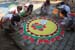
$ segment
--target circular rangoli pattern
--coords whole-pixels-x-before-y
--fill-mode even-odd
[[[21,27],[19,31],[20,34],[22,38],[22,42],[27,42],[27,44],[30,40],[31,43],[37,42],[36,43],[38,42],[39,44],[41,42],[50,43],[60,39],[64,36],[64,31],[60,25],[58,23],[51,19],[47,18],[43,18],[37,17],[39,18],[35,17],[37,18],[33,18],[27,21],[28,22],[23,22],[21,25]]]
[[[44,19],[46,20],[43,19],[35,19],[37,20],[32,20],[28,22],[27,27],[27,31],[31,33],[32,34],[39,36],[42,35],[40,36],[45,36],[55,34],[53,33],[57,32],[57,27],[58,29],[57,24],[50,20]],[[42,24],[45,22],[46,21],[46,24]]]

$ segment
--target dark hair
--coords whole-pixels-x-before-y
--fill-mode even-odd
[[[14,25],[16,24],[13,22],[20,22],[20,16],[18,15],[13,15],[12,19],[11,20],[11,24]]]
[[[12,20],[12,21],[19,22],[20,21],[20,17],[17,13],[16,15],[13,15]]]
[[[45,6],[50,5],[50,0],[46,0],[46,2],[44,4]]]
[[[17,9],[22,10],[22,6],[17,6]]]
[[[66,3],[62,2],[61,1],[60,5],[64,5]]]
[[[27,9],[27,12],[31,11],[32,13],[33,9],[33,5],[31,4],[30,4]]]
[[[62,8],[61,12],[66,18],[67,16],[67,11],[63,9]]]

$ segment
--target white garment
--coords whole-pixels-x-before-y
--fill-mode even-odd
[[[13,14],[7,14],[7,15],[3,17],[3,19],[4,21],[8,19],[11,20],[13,16]]]
[[[72,20],[70,15],[68,15],[72,12],[71,11],[69,6],[64,4],[64,5],[59,6],[59,8],[63,8],[67,11],[67,15],[69,20]]]
[[[62,5],[58,7],[60,8],[64,8],[68,13],[68,15],[71,11],[69,6],[67,5]]]
[[[15,12],[17,14],[18,13],[17,8],[18,7],[14,7],[12,8],[7,12],[11,13]]]
[[[64,18],[61,23],[63,25],[67,25],[69,21],[68,18],[69,17],[64,17]]]
[[[50,6],[42,6],[42,7],[41,11],[46,14],[50,14]]]

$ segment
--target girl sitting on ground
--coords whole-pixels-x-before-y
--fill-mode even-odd
[[[4,30],[8,32],[8,31],[13,32],[16,30],[14,29],[15,27],[14,28],[16,22],[17,24],[20,20],[20,17],[17,15],[14,16],[13,14],[10,14],[6,15],[6,16],[2,18],[3,22],[3,24],[2,25]]]
[[[20,13],[20,15],[22,18],[20,19],[27,20],[29,18],[30,18],[31,15],[33,10],[33,4],[30,4],[27,9],[27,10],[24,11]]]
[[[3,26],[4,28],[8,27],[9,29],[9,25],[13,25],[13,27],[16,23],[17,25],[19,21],[20,23],[20,16],[16,14],[17,15],[9,14],[7,15],[2,18],[3,22]]]
[[[68,30],[72,30],[73,21],[68,19],[72,17],[68,17],[67,12],[68,11],[62,10],[61,9],[61,13],[62,13],[64,17],[61,22],[61,25],[65,26],[65,29]]]
[[[12,41],[13,43],[13,39],[12,38],[16,31],[17,31],[18,27],[16,26],[15,25],[16,22],[17,26],[20,21],[20,19],[19,15],[15,15],[15,16],[11,14],[7,15],[9,17],[4,19],[3,27],[5,34],[6,38],[10,39],[11,41],[12,39],[11,43]],[[12,18],[9,18],[10,17]]]
[[[42,14],[48,15],[50,10],[49,11],[50,7],[50,0],[46,0],[46,1],[41,8],[41,13],[44,13]]]
[[[33,8],[33,4],[30,4],[27,9],[26,14],[26,16],[28,16],[32,14]]]

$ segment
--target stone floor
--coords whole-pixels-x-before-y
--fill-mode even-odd
[[[44,44],[37,46],[34,44],[27,46],[27,50],[75,50],[75,34],[72,32],[67,32],[66,31],[65,36],[62,40],[58,41],[57,41],[54,43],[50,45],[44,45]]]
[[[59,41],[57,41],[51,45],[44,45],[44,44],[37,46],[34,44],[33,44],[26,46],[26,49],[29,50],[75,50],[75,32],[65,32],[65,35],[63,39]],[[0,50],[21,50],[21,48],[16,45],[18,44],[15,44],[12,40],[5,36],[7,35],[4,34],[7,34],[2,31],[0,31]]]
[[[5,33],[2,31],[0,31],[0,50],[21,50],[15,45],[17,44],[13,43],[13,41],[7,37],[6,38],[6,33]]]

